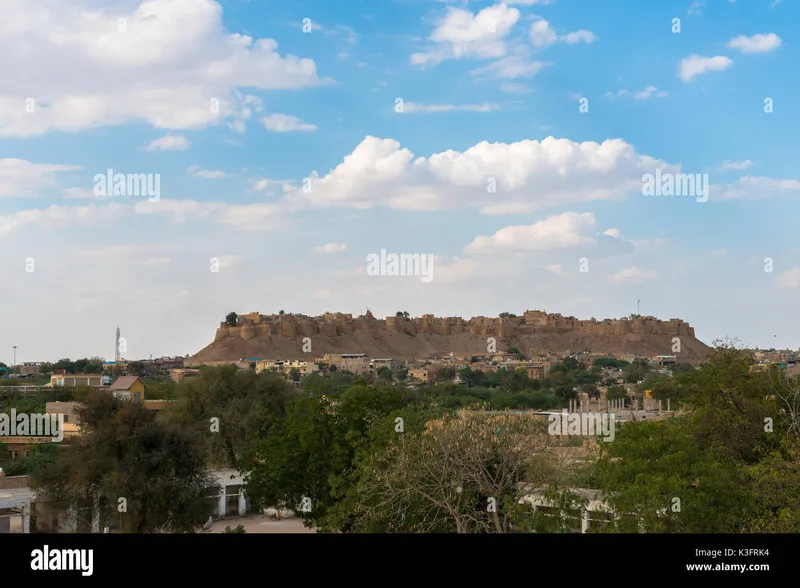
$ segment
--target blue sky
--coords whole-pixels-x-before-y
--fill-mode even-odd
[[[398,310],[468,318],[538,308],[584,318],[620,317],[635,312],[689,321],[706,343],[725,336],[763,347],[799,347],[800,254],[796,226],[800,180],[796,166],[798,29],[800,6],[787,0],[729,0],[642,2],[631,0],[521,0],[505,2],[396,0],[300,3],[192,0],[37,2],[2,0],[0,6],[19,16],[0,28],[0,210],[0,297],[6,310],[0,330],[0,360],[10,364],[14,344],[18,362],[113,354],[113,332],[119,322],[132,358],[194,353],[211,341],[216,324],[231,310],[315,314],[330,311],[392,315]],[[366,256],[381,251],[435,255],[435,278],[366,275]],[[642,195],[642,175],[655,172],[709,175],[710,197]],[[158,174],[161,194],[156,203],[141,194],[96,195],[94,177],[110,168],[119,174]]]

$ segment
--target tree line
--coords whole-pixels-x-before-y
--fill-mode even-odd
[[[547,422],[503,410],[494,397],[471,396],[477,386],[460,385],[466,397],[456,402],[451,384],[415,388],[377,377],[374,382],[340,372],[310,376],[300,390],[278,375],[226,367],[202,368],[199,375],[175,385],[175,403],[157,413],[99,392],[88,392],[83,401],[82,436],[62,444],[54,457],[38,462],[31,480],[42,497],[101,504],[103,518],[130,532],[191,532],[208,517],[209,468],[231,467],[245,473],[247,494],[254,506],[295,508],[308,525],[324,532],[440,532],[463,533],[561,532],[573,529],[588,499],[577,488],[598,489],[617,516],[589,530],[605,532],[800,532],[800,474],[800,382],[776,370],[758,372],[751,352],[720,342],[700,368],[674,374],[660,391],[681,399],[681,411],[665,421],[620,424],[613,442],[594,444],[547,434]],[[563,362],[538,389],[512,372],[496,391],[515,397],[536,392],[563,406],[569,395],[558,393],[559,387],[597,385],[598,371]],[[547,497],[551,510],[538,512],[520,501],[535,495]],[[119,498],[126,498],[127,512],[119,513]]]

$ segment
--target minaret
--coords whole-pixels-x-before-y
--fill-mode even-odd
[[[118,324],[117,326],[116,332],[115,351],[115,364],[119,365],[120,359],[120,329]]]

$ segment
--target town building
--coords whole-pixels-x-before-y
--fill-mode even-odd
[[[300,376],[304,377],[318,370],[315,363],[310,361],[292,360],[260,360],[256,362],[256,373],[274,370],[280,373],[288,376],[294,368]]]
[[[323,359],[329,366],[336,366],[337,370],[348,371],[354,374],[361,375],[369,373],[370,369],[370,362],[367,354],[326,354]]]
[[[178,383],[189,377],[193,377],[199,374],[199,369],[170,369],[170,379]]]
[[[52,376],[48,386],[53,387],[100,387],[108,385],[108,379],[104,379],[103,374],[57,374]]]
[[[145,395],[145,384],[138,376],[121,376],[111,384],[110,389],[113,395],[117,398],[123,400],[129,400],[136,403],[140,403],[144,401]]]

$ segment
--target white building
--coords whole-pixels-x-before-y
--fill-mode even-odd
[[[211,509],[211,514],[216,517],[237,516],[245,514],[252,509],[244,491],[244,481],[241,473],[232,469],[211,470],[209,473],[214,480],[217,490],[216,495],[209,495],[209,505]]]

